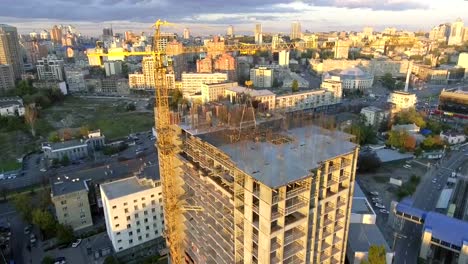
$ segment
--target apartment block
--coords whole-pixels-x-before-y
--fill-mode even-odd
[[[255,132],[238,137],[238,133],[227,130],[206,134],[187,129],[182,131],[183,151],[178,157],[181,162],[182,176],[188,205],[200,206],[203,210],[184,212],[185,248],[187,263],[344,263],[358,150],[358,146],[350,142],[352,136],[336,131],[332,132],[312,125],[306,125],[287,130],[273,129],[274,125],[270,124]]]
[[[7,64],[0,64],[0,94],[4,93],[9,90],[14,88],[15,86],[15,78],[12,66]]]
[[[340,102],[340,98],[336,98],[332,92],[325,90],[310,90],[312,91],[307,91],[277,96],[276,97],[275,109],[292,110],[299,110],[314,109],[318,110],[325,109],[332,105],[338,104]]]
[[[250,70],[250,79],[253,83],[254,87],[259,88],[269,88],[273,86],[273,82],[274,78],[273,73],[273,69],[271,69],[264,67],[259,67]]]
[[[367,125],[374,126],[380,125],[385,119],[389,117],[389,111],[373,106],[370,106],[362,108],[360,114],[364,116],[366,119],[365,121]]]
[[[92,217],[88,197],[89,189],[87,181],[79,178],[74,178],[72,179],[64,175],[51,180],[51,199],[54,205],[58,222],[65,225],[70,225],[75,230],[77,230],[88,227],[93,225]]]
[[[64,71],[64,61],[60,59],[59,59],[54,55],[50,55],[48,56],[43,58],[37,61],[38,63],[36,67],[37,67],[38,76],[40,80],[52,80],[63,81],[65,80]]]
[[[107,233],[111,241],[115,251],[118,252],[137,246],[163,236],[164,222],[161,184],[159,180],[152,180],[133,176],[128,178],[106,183],[101,185],[100,189],[104,211]]]
[[[395,111],[398,112],[398,111],[416,107],[415,106],[417,101],[417,98],[415,94],[411,94],[406,92],[399,91],[395,91],[389,94],[388,102],[394,105],[395,107]]]
[[[21,51],[19,43],[19,39],[18,35],[17,28],[9,25],[4,24],[0,24],[0,64],[7,64],[11,65],[14,73],[15,79],[20,79],[23,72],[23,64]]]
[[[222,82],[224,83],[203,84],[201,89],[202,99],[203,103],[214,101],[216,101],[220,98],[224,98],[225,96],[225,92],[227,88],[235,87],[239,86],[237,82]]]
[[[228,75],[225,73],[182,73],[182,82],[183,92],[184,96],[186,96],[201,92],[202,86],[204,84],[220,83],[228,81]]]

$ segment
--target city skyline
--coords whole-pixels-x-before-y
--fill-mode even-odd
[[[33,0],[29,6],[38,6],[42,8],[34,8],[28,12],[23,12],[24,1],[16,1],[8,0],[0,12],[0,21],[18,27],[19,33],[23,34],[44,29],[50,30],[54,24],[74,24],[83,35],[96,36],[102,34],[102,27],[111,25],[117,33],[129,30],[151,32],[150,23],[159,18],[173,22],[179,25],[168,30],[182,32],[185,27],[189,27],[194,36],[203,32],[207,34],[224,34],[228,25],[234,25],[238,34],[251,33],[255,23],[262,23],[265,32],[290,32],[290,22],[296,21],[301,22],[302,30],[319,31],[325,31],[350,30],[359,31],[365,26],[371,25],[377,30],[382,30],[386,27],[395,27],[408,30],[429,30],[433,26],[446,22],[451,22],[460,17],[463,21],[468,21],[468,15],[460,10],[468,9],[468,2],[455,0],[446,1],[442,3],[434,1],[412,1],[390,0],[381,1],[365,0],[303,1],[274,0],[264,1],[238,1],[221,5],[217,3],[200,5],[189,1],[185,4],[178,4],[178,8],[169,13],[160,11],[170,8],[169,3],[164,1],[116,0],[99,1],[95,0],[83,0],[72,3],[57,0],[44,2]],[[461,7],[453,8],[454,4]],[[354,16],[358,11],[360,16]],[[82,13],[84,7],[87,11]],[[393,20],[398,16],[398,21]]]

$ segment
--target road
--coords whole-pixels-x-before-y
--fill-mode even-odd
[[[467,160],[467,156],[464,155],[462,151],[450,153],[445,157],[439,161],[440,165],[438,167],[432,166],[421,179],[413,198],[414,203],[413,206],[427,211],[432,211],[435,207],[439,197],[441,190],[438,190],[438,185],[446,186],[445,185],[452,170],[454,170]],[[396,242],[394,263],[398,264],[417,263],[421,242],[422,230],[422,226],[404,220],[403,228],[397,233],[400,235]],[[437,183],[432,183],[433,178],[437,179]],[[441,171],[441,175],[437,174]]]
[[[11,190],[25,188],[34,185],[36,185],[47,182],[48,178],[52,176],[90,169],[101,166],[105,164],[118,162],[119,157],[123,157],[126,159],[136,159],[136,154],[135,150],[138,148],[145,149],[143,152],[146,156],[154,152],[154,142],[148,138],[148,132],[142,132],[139,137],[140,139],[138,145],[132,146],[120,153],[114,157],[110,157],[99,155],[99,158],[94,160],[89,160],[82,164],[74,164],[64,167],[55,169],[51,169],[46,172],[41,172],[40,169],[44,167],[42,159],[44,155],[36,153],[26,156],[23,163],[23,171],[24,175],[19,174],[15,179],[10,179],[0,180],[0,188],[5,188]]]

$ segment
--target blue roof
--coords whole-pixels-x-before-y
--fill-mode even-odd
[[[397,212],[405,213],[405,214],[418,217],[418,218],[423,219],[426,215],[426,211],[416,208],[413,207],[409,204],[402,202],[401,202],[397,204],[396,209]]]
[[[420,134],[424,135],[424,136],[428,135],[432,133],[432,131],[428,129],[422,129],[421,131],[420,129]]]
[[[425,228],[430,228],[432,231],[432,235],[433,237],[458,246],[461,247],[463,246],[463,241],[468,241],[468,222],[457,219],[441,214],[433,212],[429,212],[426,216],[425,223]]]

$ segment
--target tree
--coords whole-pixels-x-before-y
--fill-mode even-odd
[[[421,143],[421,145],[420,147],[424,150],[434,150],[443,148],[444,144],[444,143],[440,136],[436,135],[437,136],[429,136],[424,139]]]
[[[395,90],[396,87],[395,86],[396,80],[394,79],[393,78],[391,73],[386,73],[384,75],[381,79],[382,85],[390,90]]]
[[[42,260],[42,264],[53,264],[55,263],[54,259],[50,256],[46,255],[48,256],[45,256]]]
[[[415,137],[409,135],[405,138],[404,139],[404,143],[403,147],[408,151],[414,151],[414,150],[416,146],[416,141]]]
[[[292,90],[293,94],[294,92],[298,92],[299,90],[299,85],[297,80],[293,80],[292,85]]]
[[[113,256],[108,256],[104,259],[104,263],[102,264],[118,264],[121,262],[119,261]]]
[[[127,105],[126,110],[129,111],[135,111],[136,109],[136,108],[135,104],[131,103],[130,103],[128,104]]]
[[[55,233],[56,223],[55,219],[49,211],[47,211],[39,209],[34,209],[32,213],[32,223],[36,225],[49,236],[51,236]]]
[[[386,264],[386,251],[384,246],[383,246],[371,245],[368,252],[368,263],[373,264]]]
[[[31,222],[32,218],[31,212],[32,210],[31,201],[30,197],[25,194],[26,193],[22,193],[17,195],[13,198],[13,204],[16,209],[20,214],[23,220],[27,222]]]
[[[35,124],[37,120],[37,114],[38,116],[37,110],[35,104],[27,104],[25,108],[25,118],[26,122],[30,127],[32,136],[35,137],[36,133],[35,128]]]
[[[79,130],[79,133],[81,137],[85,137],[89,135],[88,134],[90,129],[88,125],[83,125],[85,126],[81,126]]]
[[[49,136],[48,140],[51,142],[59,142],[60,140],[60,138],[58,132],[54,132]]]
[[[73,229],[72,227],[68,225],[64,225],[59,223],[57,223],[56,228],[56,233],[59,244],[68,244],[74,241],[75,237],[74,236]]]
[[[68,156],[66,155],[64,155],[61,160],[60,162],[62,166],[68,166],[70,164],[70,160]]]
[[[426,126],[425,116],[422,112],[418,112],[413,108],[411,108],[407,110],[404,110],[398,113],[395,118],[395,123],[398,124],[409,124],[413,123],[417,125],[417,126],[421,128],[425,128]]]
[[[32,86],[27,80],[21,80],[23,81],[19,81],[15,89],[15,94],[21,97],[26,96],[24,95],[29,95],[33,94],[37,92],[37,89],[33,87]]]
[[[6,201],[7,197],[8,190],[4,187],[3,186],[0,190],[0,193],[3,201]]]
[[[71,129],[69,128],[65,128],[63,131],[62,135],[64,136],[62,137],[64,141],[67,141],[72,139],[73,133]]]
[[[373,172],[377,170],[381,165],[381,161],[377,155],[373,152],[367,152],[369,153],[364,153],[358,156],[358,170],[361,172]]]

